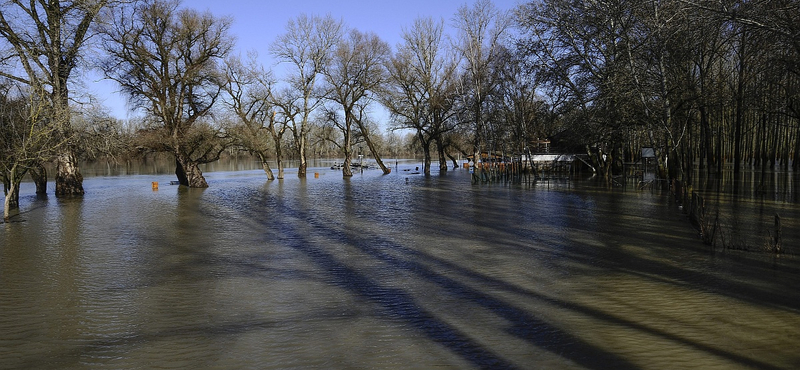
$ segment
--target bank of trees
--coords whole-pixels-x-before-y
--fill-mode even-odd
[[[425,173],[431,173],[433,158],[438,158],[440,171],[448,170],[448,161],[492,151],[509,155],[529,153],[537,140],[549,138],[562,149],[587,154],[602,177],[618,175],[623,163],[638,160],[642,146],[655,148],[663,176],[690,181],[695,167],[712,174],[729,162],[737,173],[747,165],[800,167],[800,115],[798,105],[800,4],[796,0],[720,1],[692,0],[604,1],[534,0],[512,9],[498,9],[490,0],[479,0],[458,8],[449,19],[423,17],[408,24],[394,49],[368,30],[357,30],[330,16],[302,15],[288,21],[283,33],[269,43],[270,56],[281,65],[284,75],[276,75],[255,56],[244,61],[232,53],[231,19],[216,17],[172,0],[105,1],[99,0],[31,2],[5,0],[0,18],[0,75],[3,85],[3,110],[10,112],[23,103],[43,108],[26,122],[47,135],[49,151],[38,152],[36,161],[23,161],[28,172],[45,185],[44,163],[56,160],[56,195],[82,194],[77,158],[113,152],[167,151],[176,158],[176,174],[182,185],[207,187],[198,165],[216,159],[228,148],[247,150],[262,161],[268,179],[276,178],[269,163],[277,159],[277,178],[283,178],[283,158],[299,159],[298,176],[306,176],[309,156],[344,156],[344,176],[351,175],[348,165],[357,147],[377,158],[397,155],[398,135],[376,133],[376,111],[386,109],[389,120],[383,126],[410,134],[423,159]],[[134,133],[102,115],[87,115],[70,94],[74,69],[82,65],[88,43],[95,42],[104,75],[118,83],[132,105],[144,113]],[[30,141],[4,118],[4,154]],[[3,178],[8,185],[19,176],[9,171],[18,155],[3,154]]]
[[[641,146],[656,148],[663,175],[689,181],[696,165],[704,172],[720,172],[724,163],[731,163],[736,174],[747,164],[798,166],[800,123],[798,119],[798,47],[800,16],[799,2],[790,0],[768,1],[585,1],[545,0],[525,3],[516,12],[521,34],[518,40],[519,51],[529,62],[546,92],[549,104],[567,131],[586,133],[570,138],[586,148],[603,174],[611,175],[620,169],[622,162],[636,160]]]

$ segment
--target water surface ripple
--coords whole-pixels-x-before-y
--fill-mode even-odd
[[[267,181],[261,171],[210,172],[208,190],[165,186],[153,192],[150,181],[169,183],[171,175],[147,175],[87,178],[85,199],[36,199],[29,183],[22,190],[23,211],[17,222],[0,225],[0,364],[2,369],[298,368],[609,369],[790,369],[800,367],[797,345],[800,335],[800,267],[796,257],[737,252],[713,252],[703,245],[667,196],[650,192],[624,192],[575,183],[569,186],[472,185],[464,169],[426,178],[401,168],[386,177],[369,170],[348,180],[335,171],[315,167],[320,178]]]

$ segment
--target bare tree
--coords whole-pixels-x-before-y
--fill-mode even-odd
[[[112,162],[116,163],[127,158],[133,149],[131,132],[125,128],[124,121],[112,117],[107,108],[96,104],[88,104],[81,109],[73,112],[73,132],[72,141],[78,144],[79,152],[77,153],[82,160],[91,161],[104,160],[108,163]]]
[[[499,84],[497,93],[490,98],[497,121],[503,125],[505,133],[504,141],[514,154],[525,153],[532,149],[533,140],[549,138],[556,130],[558,125],[546,125],[547,106],[537,92],[538,85],[534,72],[524,67],[524,56],[507,49],[502,53],[502,57],[497,59],[493,67],[494,73],[498,74]]]
[[[415,73],[412,67],[414,60],[413,54],[402,48],[387,63],[387,69],[390,75],[390,79],[383,91],[381,97],[382,104],[388,109],[391,121],[394,129],[411,129],[415,131],[415,137],[420,141],[423,151],[424,168],[427,174],[431,173],[429,169],[431,161],[430,144],[433,138],[429,123],[426,117],[426,101],[424,91],[417,84],[420,80],[419,75]]]
[[[51,157],[64,143],[56,133],[58,127],[49,122],[53,118],[48,93],[44,91],[37,92],[28,88],[24,90],[5,86],[0,93],[0,176],[3,180],[5,196],[3,217],[5,222],[9,221],[11,215],[10,210],[19,208],[19,186],[23,178],[30,170]]]
[[[210,124],[197,125],[202,118],[207,116],[220,95],[222,74],[219,65],[231,49],[234,41],[228,36],[231,19],[214,17],[209,13],[200,13],[191,9],[178,9],[179,1],[146,0],[135,7],[109,13],[109,26],[104,29],[104,45],[109,58],[101,65],[107,77],[119,83],[132,105],[145,111],[159,124],[153,129],[160,134],[160,140],[152,146],[172,152],[176,161],[176,175],[181,185],[192,187],[208,187],[207,183],[198,165],[217,160],[224,147],[219,144],[219,135]]]
[[[80,62],[82,49],[90,36],[90,29],[99,11],[110,2],[106,0],[36,1],[7,0],[3,2],[0,18],[0,51],[7,48],[2,47],[3,43],[8,47],[0,62],[7,63],[14,67],[6,70],[0,70],[0,75],[19,83],[27,84],[34,91],[46,91],[52,108],[47,111],[54,116],[47,121],[58,129],[53,133],[67,139],[70,135],[70,83],[73,71]],[[57,154],[56,188],[55,192],[57,196],[68,195],[84,195],[82,179],[72,145],[65,145]],[[36,173],[45,177],[38,179],[40,188],[42,181],[46,182],[46,174],[39,171]]]
[[[443,150],[443,135],[453,127],[447,125],[455,113],[454,106],[457,93],[456,87],[457,61],[454,54],[445,42],[444,27],[443,21],[436,21],[431,18],[420,18],[415,20],[411,27],[403,31],[403,43],[398,46],[398,51],[387,64],[390,76],[389,82],[384,90],[382,101],[390,112],[396,128],[413,129],[423,151],[423,165],[425,174],[430,174],[431,160],[431,145],[436,141]],[[446,162],[442,166],[441,159],[446,160],[443,154],[440,159],[440,169],[446,169]]]
[[[310,130],[312,114],[322,105],[323,101],[317,82],[323,67],[330,60],[332,51],[342,36],[343,28],[342,22],[334,20],[331,16],[321,17],[302,15],[294,20],[290,20],[286,27],[286,32],[278,37],[271,47],[272,54],[281,62],[290,64],[295,71],[287,78],[287,82],[294,92],[280,95],[285,118],[288,119],[298,151],[300,162],[298,173],[298,177],[306,177],[308,163],[307,158],[308,135]],[[292,97],[295,101],[285,100]]]
[[[259,157],[263,168],[269,180],[274,180],[275,176],[268,162],[272,152],[276,154],[278,169],[278,179],[283,179],[283,158],[281,144],[282,138],[288,126],[275,118],[277,112],[272,91],[275,82],[270,72],[265,70],[255,61],[255,57],[251,56],[250,60],[246,65],[238,58],[231,58],[226,61],[226,72],[227,78],[223,87],[229,97],[225,104],[238,118],[241,124],[234,127],[235,138],[239,144],[253,154]]]
[[[468,116],[473,125],[475,161],[480,158],[481,148],[494,149],[488,146],[484,139],[488,136],[485,125],[485,105],[488,97],[497,84],[491,71],[491,63],[497,58],[506,35],[511,24],[511,18],[504,12],[499,11],[490,0],[476,0],[472,7],[465,5],[459,8],[454,19],[454,25],[459,30],[455,46],[464,61],[464,74],[462,92],[465,104],[471,112]]]
[[[337,45],[332,58],[322,71],[329,91],[326,96],[336,106],[327,116],[341,131],[343,135],[343,142],[341,146],[345,157],[343,168],[344,177],[352,176],[351,167],[351,148],[353,136],[353,131],[356,127],[361,133],[376,161],[385,173],[391,172],[383,163],[375,146],[369,138],[370,133],[367,124],[367,113],[369,105],[373,100],[373,93],[380,88],[386,78],[384,64],[390,53],[390,47],[376,35],[372,33],[363,33],[357,30],[352,30]],[[341,117],[334,112],[341,111]]]

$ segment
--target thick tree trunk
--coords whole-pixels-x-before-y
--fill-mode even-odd
[[[425,175],[428,176],[430,175],[430,169],[432,160],[431,159],[430,146],[430,142],[423,139],[420,134],[420,143],[422,147],[423,151],[423,170]]]
[[[262,161],[262,168],[264,169],[265,173],[267,176],[268,180],[274,180],[275,178],[275,176],[267,161]]]
[[[432,163],[430,147],[428,146],[431,144],[427,144],[423,146],[423,153],[424,157],[423,162],[423,170],[425,175],[428,176],[431,174],[430,168]]]
[[[19,199],[20,183],[21,179],[17,179],[16,181],[12,181],[10,185],[9,195],[11,196],[10,203],[10,209],[19,209]]]
[[[454,170],[459,168],[459,166],[456,158],[451,155],[452,154],[446,153],[447,157],[451,160],[453,164],[453,168]]]
[[[342,170],[343,174],[343,177],[352,177],[353,175],[351,168],[352,157],[351,142],[352,135],[351,126],[350,122],[345,122],[346,127],[344,131],[343,150],[345,157],[343,166]],[[349,114],[346,110],[345,115],[345,121],[349,120]]]
[[[342,168],[343,177],[352,177],[353,175],[351,167],[351,156],[350,151],[349,149],[345,149],[345,159]]]
[[[12,199],[14,195],[15,191],[15,186],[12,181],[10,189],[6,192],[4,202],[4,207],[3,218],[5,222],[9,222],[10,218],[10,212],[12,208],[17,209],[18,207],[13,207],[12,203],[13,201]]]
[[[5,205],[5,209],[14,209],[18,208],[19,204],[19,186],[13,183],[17,182],[11,179],[16,177],[14,175],[10,175],[10,177],[4,177],[4,183]]]
[[[56,187],[55,192],[55,196],[73,196],[84,195],[84,190],[82,184],[83,178],[78,168],[76,159],[72,152],[68,150],[65,150],[57,155],[55,182]]]
[[[47,171],[45,167],[40,163],[39,163],[30,170],[30,174],[36,188],[36,194],[41,195],[45,195],[47,192]]]
[[[180,184],[192,188],[207,188],[208,185],[199,167],[198,163],[190,160],[182,155],[176,155],[176,175]]]
[[[445,154],[444,145],[442,145],[438,140],[437,143],[437,148],[439,164],[439,168],[440,172],[446,172],[448,169],[447,163],[447,159]]]

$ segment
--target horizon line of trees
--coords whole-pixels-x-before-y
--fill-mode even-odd
[[[454,34],[449,34],[444,20],[421,16],[402,31],[402,40],[394,49],[372,32],[354,29],[329,16],[299,15],[270,45],[271,56],[288,68],[285,76],[276,76],[253,55],[235,56],[230,19],[185,7],[177,0],[98,0],[38,1],[4,0],[0,21],[0,163],[8,210],[18,202],[14,195],[24,174],[32,175],[39,191],[46,192],[47,174],[44,164],[55,161],[56,196],[84,194],[77,161],[102,155],[113,158],[151,152],[169,152],[175,157],[176,175],[182,186],[207,187],[198,165],[217,160],[227,148],[241,148],[261,160],[267,179],[282,178],[284,158],[299,159],[298,176],[306,176],[307,158],[326,152],[344,156],[343,176],[351,176],[350,162],[356,147],[365,148],[387,174],[389,170],[380,159],[403,138],[379,134],[373,111],[379,104],[389,112],[389,129],[411,132],[414,146],[422,152],[425,173],[430,175],[432,158],[438,158],[441,172],[460,155],[479,158],[482,152],[529,155],[538,139],[550,139],[559,150],[587,154],[595,170],[606,179],[621,173],[624,163],[638,161],[643,146],[655,148],[662,177],[691,182],[695,166],[706,173],[718,173],[729,160],[736,175],[746,165],[800,167],[800,116],[798,88],[800,61],[800,0],[605,0],[601,1],[533,0],[505,12],[486,0],[459,7],[450,21]],[[70,90],[79,83],[72,71],[92,63],[119,85],[131,107],[144,115],[134,122],[118,122],[96,104],[74,97]],[[277,177],[268,161],[277,162]]]

